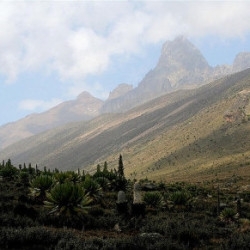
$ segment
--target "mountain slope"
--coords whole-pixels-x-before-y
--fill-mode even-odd
[[[45,165],[50,168],[56,168],[63,170],[82,168],[90,170],[98,164],[107,160],[111,168],[117,166],[117,155],[122,154],[127,175],[134,175],[138,177],[164,178],[169,180],[190,178],[194,178],[205,175],[212,175],[220,171],[225,174],[229,169],[234,174],[236,164],[242,163],[244,168],[246,162],[250,162],[250,122],[248,122],[250,89],[250,69],[245,71],[232,75],[203,86],[197,89],[181,90],[167,94],[144,104],[125,113],[103,115],[85,123],[79,122],[52,130],[26,139],[0,152],[0,158],[5,159],[11,158],[15,164],[26,162],[36,163],[41,167]],[[229,123],[228,118],[233,118]]]
[[[133,89],[132,85],[126,84],[121,84],[111,92],[109,98],[104,102],[92,96],[87,92],[83,92],[76,100],[65,102],[47,111],[40,114],[34,114],[26,117],[18,121],[0,127],[0,150],[15,142],[28,137],[70,122],[79,121],[86,121],[98,116],[100,114],[125,112],[132,108],[142,104],[159,96],[184,88],[193,88],[201,85],[230,73],[242,70],[250,67],[250,53],[245,52],[237,55],[234,61],[233,65],[220,65],[214,68],[209,65],[199,50],[187,39],[183,37],[178,37],[172,41],[168,41],[163,45],[161,55],[157,64],[153,70],[149,71],[136,88]]]
[[[70,122],[78,121],[82,120],[83,121],[89,120],[99,114],[99,110],[103,103],[103,101],[90,95],[88,92],[84,92],[75,100],[64,102],[49,110],[45,112],[38,114],[33,114],[26,117],[16,122],[10,123],[0,127],[0,149],[6,147],[11,144],[20,140],[28,137]]]

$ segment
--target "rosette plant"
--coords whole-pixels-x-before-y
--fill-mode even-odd
[[[89,206],[92,200],[88,195],[86,195],[83,189],[80,185],[69,182],[64,183],[55,185],[46,195],[45,207],[49,209],[49,214],[54,214],[69,219],[76,218],[80,218],[87,214]]]

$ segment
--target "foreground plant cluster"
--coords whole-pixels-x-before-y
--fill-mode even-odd
[[[0,249],[7,249],[250,249],[250,191],[246,189],[239,190],[242,179],[235,176],[228,180],[193,184],[187,183],[159,183],[146,179],[137,181],[125,179],[122,159],[120,155],[117,169],[108,169],[106,161],[103,166],[98,165],[95,173],[89,174],[80,171],[76,173],[71,171],[60,172],[56,169],[52,171],[46,169],[40,170],[36,167],[21,165],[17,168],[13,166],[10,160],[0,163]],[[138,197],[142,198],[138,204]]]

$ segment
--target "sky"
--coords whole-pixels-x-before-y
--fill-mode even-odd
[[[184,35],[199,49],[212,67],[221,64],[232,64],[237,53],[244,51],[250,51],[250,1],[197,1],[132,1],[115,0],[111,1],[68,1],[17,0],[13,1],[4,0],[0,1],[0,126],[4,124],[18,120],[32,113],[42,112],[66,100],[74,100],[82,91],[88,91],[95,97],[105,100],[113,89],[120,83],[128,83],[136,87],[148,71],[156,66],[164,41],[173,40],[176,36]]]

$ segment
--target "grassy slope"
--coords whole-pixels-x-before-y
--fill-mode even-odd
[[[146,177],[167,180],[192,180],[197,181],[222,175],[243,174],[249,173],[250,151],[250,122],[241,123],[241,120],[234,123],[227,123],[224,118],[224,114],[231,108],[236,108],[240,97],[239,92],[250,87],[250,69],[242,72],[207,85],[195,90],[183,90],[163,96],[123,114],[107,114],[87,122],[74,123],[24,140],[8,148],[0,153],[0,159],[11,158],[15,164],[26,162],[36,163],[40,166],[46,165],[52,168],[65,169],[75,169],[83,167],[89,169],[106,160],[110,167],[117,167],[118,157],[122,153],[127,176]]]
[[[220,110],[223,115],[225,102],[219,105],[215,105],[208,109],[204,110],[179,126],[175,126],[170,130],[157,136],[146,145],[139,148],[133,148],[129,150],[137,152],[132,156],[128,151],[129,162],[127,162],[128,170],[131,174],[135,168],[139,178],[145,175],[151,178],[161,179],[170,181],[191,180],[200,181],[202,179],[216,178],[218,176],[238,174],[246,174],[250,173],[250,148],[249,137],[250,124],[246,123],[238,125],[226,124],[222,115],[219,117],[217,112]],[[123,157],[126,159],[126,152]]]
[[[206,179],[212,179],[221,177],[232,176],[233,174],[250,176],[250,122],[237,121],[233,123],[225,122],[224,115],[228,109],[235,105],[240,97],[237,93],[250,87],[250,80],[249,76],[244,75],[241,80],[237,74],[236,77],[225,79],[201,88],[197,91],[196,95],[197,99],[187,108],[180,111],[185,121],[177,122],[172,126],[168,127],[165,122],[161,132],[147,137],[139,143],[138,142],[133,146],[126,147],[123,151],[123,157],[126,161],[124,162],[127,170],[127,175],[134,176],[141,178],[146,176],[151,178],[172,181],[190,180],[195,181],[200,181]],[[116,163],[115,155],[107,159],[115,165]],[[188,114],[184,112],[194,112],[194,115]],[[234,85],[235,80],[240,81]],[[160,120],[157,131],[159,132]],[[248,104],[246,110],[250,109]]]

